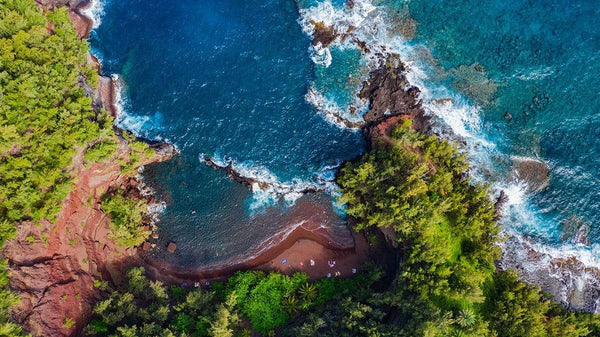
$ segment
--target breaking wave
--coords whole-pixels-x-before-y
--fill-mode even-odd
[[[113,74],[112,77],[113,85],[115,86],[114,91],[115,98],[114,103],[116,114],[115,124],[120,128],[130,131],[136,136],[157,141],[164,141],[169,142],[168,140],[161,137],[158,132],[150,132],[150,129],[154,131],[160,129],[162,124],[162,114],[158,112],[151,116],[141,115],[135,115],[128,113],[128,108],[129,104],[127,100],[125,92],[126,92],[125,85],[118,74]]]
[[[267,207],[275,205],[282,202],[289,206],[293,205],[295,201],[304,195],[307,191],[316,192],[323,192],[333,196],[337,194],[337,187],[334,182],[335,176],[335,172],[339,165],[331,166],[325,166],[318,170],[313,180],[309,181],[303,180],[299,178],[295,178],[290,181],[283,181],[279,178],[267,168],[253,162],[241,162],[216,154],[210,158],[213,163],[222,168],[231,167],[236,174],[250,183],[250,188],[252,192],[252,200],[249,206],[251,212],[263,211]],[[204,162],[205,155],[200,153],[199,160]]]
[[[345,34],[345,41],[355,39],[366,45],[361,56],[371,71],[382,65],[386,54],[392,53],[400,55],[407,69],[406,76],[410,83],[419,88],[424,110],[434,121],[434,131],[442,137],[457,142],[462,150],[466,152],[472,164],[471,174],[476,181],[493,182],[492,190],[495,197],[504,194],[507,198],[502,214],[503,235],[510,239],[502,243],[505,253],[500,265],[505,268],[517,268],[526,280],[542,285],[553,277],[563,286],[557,293],[564,294],[562,301],[586,310],[598,311],[598,299],[592,308],[574,302],[574,291],[600,299],[600,271],[590,271],[588,267],[600,267],[600,245],[565,242],[559,245],[555,244],[557,224],[549,224],[540,215],[540,211],[531,200],[533,193],[528,187],[526,180],[510,179],[497,166],[498,159],[509,160],[510,155],[501,152],[495,144],[502,139],[492,141],[482,129],[481,108],[454,90],[433,82],[433,65],[418,52],[425,47],[414,45],[398,34],[393,34],[394,30],[384,7],[375,5],[369,0],[353,0],[353,6],[335,7],[330,0],[325,0],[312,7],[300,8],[299,24],[307,35],[313,36],[316,22],[333,27],[336,32]],[[343,126],[334,116],[344,114],[339,107],[311,88],[306,97],[330,122]],[[328,49],[318,44],[309,48],[316,64],[328,66],[334,61]],[[551,75],[551,70],[543,68],[520,75],[525,79],[535,79]],[[339,45],[343,42],[340,33],[329,47]],[[556,261],[570,261],[578,268],[569,268]]]
[[[98,28],[101,24],[101,20],[104,14],[104,10],[105,0],[91,0],[89,5],[84,8],[81,13],[91,19],[93,24],[92,29]]]

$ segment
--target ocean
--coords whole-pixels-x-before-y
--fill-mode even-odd
[[[259,2],[182,0],[174,2],[130,0],[124,1],[105,0],[95,12],[99,18],[90,39],[93,51],[100,56],[104,73],[119,75],[122,83],[122,110],[118,124],[144,137],[172,141],[181,153],[171,162],[149,165],[143,172],[144,180],[166,204],[159,225],[160,239],[179,243],[176,257],[162,256],[180,265],[204,265],[223,262],[254,250],[273,233],[285,230],[281,220],[309,185],[323,190],[318,201],[332,204],[343,227],[343,207],[335,203],[336,189],[332,181],[337,165],[366,151],[362,135],[331,118],[338,114],[350,121],[359,121],[368,104],[356,97],[362,83],[378,63],[377,53],[397,52],[407,65],[409,82],[420,88],[425,111],[433,117],[435,132],[458,144],[470,156],[474,180],[490,183],[496,196],[502,191],[508,196],[501,221],[505,235],[530,239],[540,251],[563,256],[575,256],[587,265],[600,266],[600,84],[600,8],[592,0],[570,1],[518,0],[514,1],[356,0],[350,2],[323,0],[267,0]],[[245,175],[267,181],[280,188],[252,192],[202,163],[203,155],[225,164],[230,163]],[[337,39],[328,49],[312,45],[313,22],[319,22],[351,37]],[[530,176],[515,169],[521,162],[534,162],[549,170],[549,179],[534,187]],[[363,41],[371,52],[363,53],[353,39]]]

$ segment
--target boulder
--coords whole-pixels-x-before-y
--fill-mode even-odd
[[[528,190],[535,192],[539,192],[543,190],[548,186],[550,179],[550,168],[545,162],[539,159],[522,157],[512,157],[513,162],[512,171],[509,178],[510,181],[522,181],[526,183]]]
[[[317,22],[311,21],[314,27],[313,40],[313,45],[316,46],[320,44],[323,49],[327,47],[337,38],[337,34],[333,26],[327,26],[322,22]]]
[[[148,251],[152,248],[152,244],[146,241],[146,242],[143,243],[142,248],[143,251]]]

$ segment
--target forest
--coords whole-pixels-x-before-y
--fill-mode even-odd
[[[81,83],[87,83],[93,90],[97,83],[97,71],[88,61],[88,42],[78,39],[65,8],[43,13],[33,0],[0,0],[0,246],[15,236],[18,226],[26,221],[36,223],[43,219],[53,222],[60,210],[62,202],[72,188],[73,181],[77,178],[72,167],[73,159],[78,153],[84,153],[86,165],[111,158],[117,154],[117,145],[120,141],[113,128],[113,120],[104,109],[96,109]],[[0,336],[19,336],[22,328],[10,322],[10,309],[19,298],[8,290],[7,262],[4,258],[0,265]],[[153,155],[146,144],[134,140],[130,134],[125,133],[122,137],[131,144],[128,157],[119,159],[123,173],[130,173],[144,157]],[[115,234],[117,238],[139,233],[139,228],[115,226]]]

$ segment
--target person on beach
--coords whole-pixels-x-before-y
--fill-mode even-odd
[[[315,261],[312,259],[310,259],[310,266],[315,266]]]

